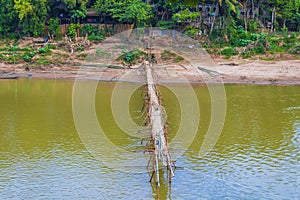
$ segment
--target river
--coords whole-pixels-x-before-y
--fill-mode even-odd
[[[225,85],[227,105],[226,117],[222,132],[212,150],[204,156],[198,155],[210,122],[210,96],[206,87],[194,85],[194,90],[198,99],[200,110],[200,126],[191,145],[182,156],[176,158],[178,167],[170,185],[167,180],[162,180],[159,192],[155,189],[154,184],[149,184],[149,175],[146,169],[147,163],[139,163],[135,170],[125,170],[101,163],[101,159],[97,159],[85,146],[78,134],[74,123],[72,111],[72,91],[74,82],[67,80],[36,80],[22,79],[18,80],[0,80],[0,199],[157,199],[225,199],[300,199],[300,86],[291,86]],[[138,150],[144,148],[140,143],[140,139],[124,134],[117,126],[111,113],[110,100],[115,83],[101,83],[97,89],[96,100],[96,112],[102,128],[107,133],[110,140],[117,146],[142,155]],[[168,116],[170,141],[175,136],[180,122],[180,106],[173,93],[165,87],[160,87],[163,103]],[[131,98],[129,108],[134,121],[139,123],[144,120],[140,118],[143,102],[142,89],[138,89]],[[113,154],[114,149],[107,149],[107,155]]]

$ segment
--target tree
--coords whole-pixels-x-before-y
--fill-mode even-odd
[[[190,11],[187,7],[186,9],[179,12],[173,15],[173,17],[172,17],[176,22],[181,24],[184,25],[184,31],[188,25],[189,26],[192,23],[198,21],[196,20],[200,17],[200,13],[198,12],[194,12]]]
[[[59,35],[60,31],[59,26],[59,19],[57,18],[51,18],[48,22],[48,28],[50,35],[51,36],[53,37]]]
[[[4,35],[8,33],[12,32],[16,29],[18,25],[18,21],[17,14],[14,8],[14,1],[12,0],[1,0],[0,3],[0,35]]]
[[[84,19],[85,18],[87,14],[87,10],[86,6],[88,2],[88,0],[62,0],[63,2],[67,7],[70,11],[71,15],[71,19],[76,23],[80,23],[80,19]]]
[[[94,6],[98,13],[100,13],[102,16],[104,18],[108,16],[112,18],[117,20],[122,23],[133,23],[139,26],[147,25],[150,21],[153,16],[153,13],[151,5],[140,0],[124,0],[120,1],[116,0],[108,1],[110,0],[97,0]]]
[[[30,35],[37,36],[43,35],[44,31],[44,27],[46,19],[48,12],[48,7],[47,0],[14,0],[15,5],[14,6],[15,9],[18,14],[19,19],[20,21],[18,26],[22,29],[22,33]]]

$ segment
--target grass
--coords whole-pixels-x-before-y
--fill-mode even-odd
[[[163,59],[165,61],[169,61],[179,63],[185,60],[184,59],[182,56],[181,56],[175,53],[168,50],[164,50],[161,54],[161,59]]]

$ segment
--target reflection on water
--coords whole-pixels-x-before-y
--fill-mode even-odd
[[[149,184],[147,170],[143,173],[128,173],[104,165],[87,151],[76,133],[72,115],[72,81],[36,80],[0,81],[0,199],[67,199],[71,198],[116,199],[152,199],[158,196],[162,199],[296,199],[300,196],[300,86],[244,86],[232,85],[226,86],[227,98],[227,113],[225,125],[222,134],[213,150],[203,158],[198,154],[210,122],[210,101],[208,92],[205,87],[195,86],[195,91],[198,97],[201,115],[199,131],[193,143],[183,156],[177,160],[177,165],[183,167],[176,170],[171,187],[164,179],[158,195],[154,185]],[[110,98],[114,85],[113,83],[105,83],[99,86],[96,98],[96,107],[98,118],[105,128],[114,144],[129,150],[140,150],[140,140],[126,135],[115,125],[113,117],[110,111]],[[168,89],[161,87],[162,94],[170,125],[170,138],[173,138],[178,128],[180,117],[179,106],[175,96]],[[137,91],[130,103],[130,110],[134,118],[140,122],[139,116],[142,103],[141,92]],[[107,154],[112,154],[112,149]],[[161,176],[167,176],[162,172]]]

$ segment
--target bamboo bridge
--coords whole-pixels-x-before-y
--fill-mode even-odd
[[[152,64],[148,61],[145,66],[145,69],[147,81],[147,87],[146,85],[148,99],[147,97],[148,124],[151,129],[151,134],[147,144],[148,150],[149,148],[150,156],[147,167],[150,172],[150,183],[155,176],[155,182],[157,187],[161,186],[160,185],[160,174],[159,172],[161,168],[167,168],[167,175],[170,183],[173,176],[174,178],[175,161],[172,161],[170,155],[167,134],[167,129],[164,118],[164,109],[159,98],[157,85],[155,83],[152,72],[153,68]]]

